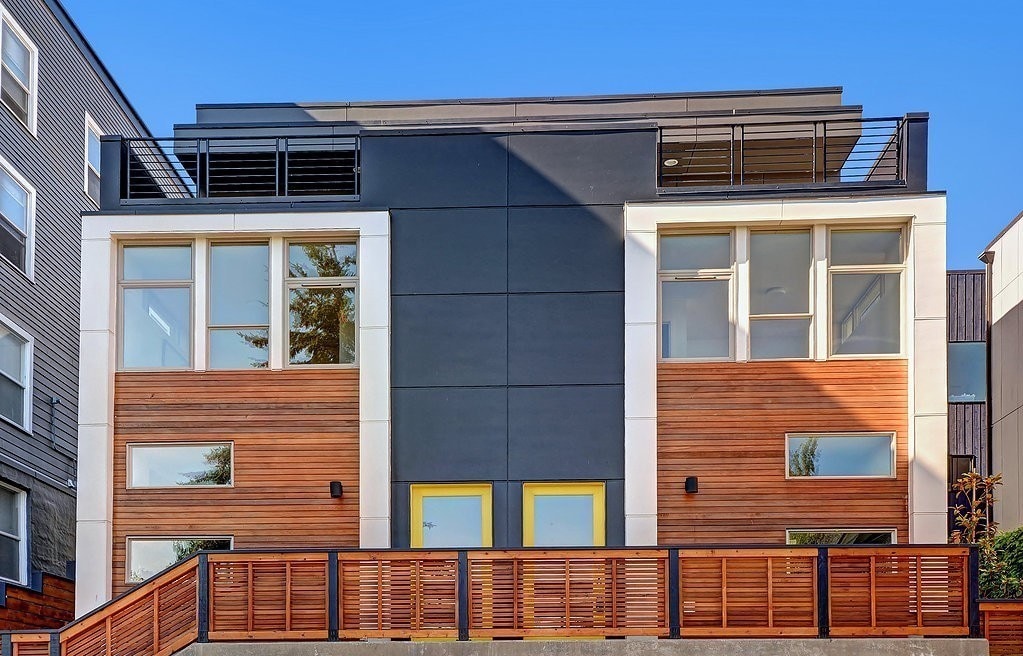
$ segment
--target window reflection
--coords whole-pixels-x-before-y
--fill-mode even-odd
[[[126,581],[130,583],[145,581],[177,562],[187,558],[199,551],[215,551],[228,550],[232,548],[231,538],[209,537],[187,537],[185,538],[155,539],[129,539],[126,572]]]
[[[214,486],[224,486],[232,484],[232,445],[226,444],[130,445],[130,486],[135,487]]]
[[[879,435],[815,435],[787,437],[788,473],[789,477],[893,477],[893,434]]]
[[[982,402],[987,400],[987,345],[983,342],[948,343],[948,401],[953,402]]]
[[[868,531],[841,531],[837,530],[801,531],[789,530],[787,537],[787,543],[793,545],[816,545],[831,546],[864,544],[885,545],[894,543],[894,532],[890,530]]]

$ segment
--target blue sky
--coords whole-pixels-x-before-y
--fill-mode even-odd
[[[886,2],[675,0],[584,1],[490,0],[265,1],[261,0],[62,0],[155,134],[170,135],[173,123],[193,121],[195,103],[410,99],[494,96],[626,93],[843,85],[847,104],[862,104],[867,116],[900,115],[908,111],[930,111],[930,187],[949,192],[948,262],[951,268],[979,268],[976,256],[1007,222],[1023,209],[1023,111],[1023,3],[1005,0],[983,3],[914,0]]]

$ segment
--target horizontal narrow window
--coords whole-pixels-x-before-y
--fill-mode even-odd
[[[885,545],[894,543],[895,533],[894,529],[862,530],[815,529],[810,530],[787,530],[787,543],[791,545],[814,545],[833,546],[856,545],[864,544],[871,545]]]
[[[660,237],[660,258],[659,269],[664,270],[689,271],[711,269],[726,269],[732,266],[731,235],[726,233],[720,234],[667,235]]]
[[[168,567],[191,556],[199,551],[222,551],[231,549],[233,540],[229,537],[201,537],[148,538],[129,538],[127,544],[126,582],[131,583],[141,582],[151,578]]]
[[[868,434],[857,434],[786,435],[787,465],[787,476],[792,478],[831,477],[835,478],[872,477],[890,478],[894,476],[894,434]]]
[[[983,342],[959,342],[948,344],[948,401],[970,403],[981,402],[987,400],[987,345]]]
[[[886,230],[832,230],[831,237],[830,265],[834,266],[847,265],[875,265],[898,264],[903,263],[902,246],[902,231],[898,229]]]
[[[289,276],[299,278],[318,278],[351,277],[357,277],[356,244],[346,242],[317,242],[315,243],[291,243],[288,248],[289,262]]]
[[[122,266],[122,279],[126,281],[190,281],[192,277],[192,250],[190,245],[132,245],[123,247]]]
[[[230,486],[233,482],[233,449],[231,443],[213,443],[215,444],[129,445],[129,487],[137,488],[190,487],[205,487]]]

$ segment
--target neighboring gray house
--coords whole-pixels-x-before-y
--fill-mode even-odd
[[[99,140],[104,133],[148,135],[146,127],[58,0],[0,0],[0,308],[0,584],[38,585],[38,571],[67,576],[74,556],[79,352],[80,248],[81,211],[96,209],[99,195]]]

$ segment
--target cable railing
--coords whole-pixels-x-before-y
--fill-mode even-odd
[[[359,142],[357,137],[319,136],[168,138],[161,139],[127,138],[122,140],[122,201],[165,201],[209,199],[298,198],[322,197],[352,199],[359,195]]]
[[[905,118],[854,118],[760,123],[708,124],[661,128],[658,155],[658,187],[663,188],[688,188],[763,185],[846,184],[865,183],[902,183],[905,178],[903,159]]]
[[[393,639],[554,638],[614,638],[637,636],[664,638],[980,637],[981,633],[977,595],[978,558],[976,547],[899,545],[835,547],[612,548],[414,551],[313,550],[201,552],[58,631],[6,633],[2,638],[3,656],[113,656],[129,652],[164,656],[195,642]]]

